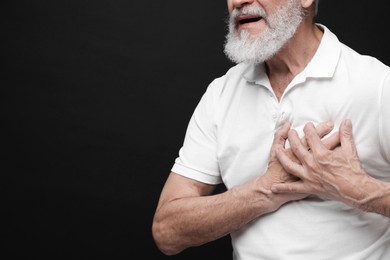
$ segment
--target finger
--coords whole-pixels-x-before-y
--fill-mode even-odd
[[[284,124],[279,128],[277,130],[274,135],[274,138],[272,147],[271,156],[274,156],[275,152],[275,148],[278,146],[284,147],[285,145],[286,140],[288,136],[288,132],[290,128],[290,123],[287,122]]]
[[[352,128],[352,124],[350,120],[348,119],[347,119],[343,121],[340,126],[340,139],[341,145],[347,152],[351,154],[355,154],[356,153],[356,149],[355,144],[353,138]]]
[[[305,137],[306,140],[309,148],[314,151],[315,150],[319,152],[326,149],[326,148],[322,142],[320,136],[317,134],[315,126],[311,123],[307,123],[303,129]]]
[[[318,124],[315,128],[317,133],[320,138],[322,138],[328,134],[333,130],[334,126],[333,122],[329,121],[325,121],[327,122],[322,122]],[[306,147],[308,148],[308,145],[305,137],[302,137],[301,140],[302,144]]]
[[[327,149],[332,150],[336,148],[336,147],[340,145],[340,136],[338,131],[328,137],[322,140],[322,141],[324,145]]]
[[[334,126],[333,122],[329,121],[325,122],[322,122],[318,124],[315,128],[316,131],[319,137],[322,138],[328,134],[333,130]]]
[[[291,159],[291,157],[287,154],[286,150],[280,147],[278,147],[274,150],[276,151],[276,156],[283,168],[289,173],[299,178],[301,178],[302,177],[304,172],[303,168],[300,164],[299,161],[295,161]]]
[[[274,138],[274,144],[279,144],[284,145],[285,142],[288,136],[288,131],[290,130],[290,126],[291,126],[289,122],[287,122],[284,124],[279,128],[277,130],[275,133]]]
[[[287,183],[281,183],[275,184],[271,186],[271,191],[274,193],[296,193],[309,194],[310,192],[303,182],[299,181],[295,182]]]
[[[309,153],[308,152],[308,147],[304,144],[302,142],[297,133],[294,129],[292,129],[289,131],[288,138],[290,144],[291,150],[296,157],[302,162],[306,158]]]

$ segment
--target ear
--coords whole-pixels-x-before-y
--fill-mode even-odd
[[[313,4],[314,0],[301,0],[301,4],[304,9],[307,9]]]

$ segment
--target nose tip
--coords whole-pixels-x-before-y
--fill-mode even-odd
[[[240,8],[246,5],[252,4],[255,1],[253,0],[233,0],[233,6],[236,8]]]

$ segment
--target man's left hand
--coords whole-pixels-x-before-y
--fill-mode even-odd
[[[306,143],[304,143],[295,130],[290,130],[288,136],[289,141],[293,152],[299,162],[290,159],[285,148],[281,146],[277,148],[276,154],[278,159],[287,172],[299,178],[299,181],[272,185],[271,191],[277,193],[289,193],[293,192],[307,194],[313,194],[325,199],[341,201],[356,208],[367,209],[369,204],[379,196],[381,183],[367,174],[362,167],[358,155],[354,142],[352,132],[352,125],[350,120],[344,120],[341,125],[338,132],[334,133],[332,137],[333,139],[337,134],[341,145],[333,149],[327,149],[316,132],[315,126],[311,123],[306,124],[304,128],[304,132]]]

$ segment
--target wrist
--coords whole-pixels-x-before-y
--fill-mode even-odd
[[[276,183],[272,178],[268,178],[266,177],[268,176],[264,175],[262,176],[257,178],[255,182],[254,193],[255,191],[255,197],[262,202],[264,208],[263,208],[265,212],[263,213],[269,213],[275,211],[281,207],[284,204],[289,201],[288,197],[284,194],[277,194],[272,192],[271,189],[272,185]]]
[[[390,217],[390,183],[380,181],[369,176],[368,175],[369,179],[361,186],[364,187],[365,192],[363,198],[356,201],[354,206],[359,209],[367,212],[371,212],[381,214]]]

